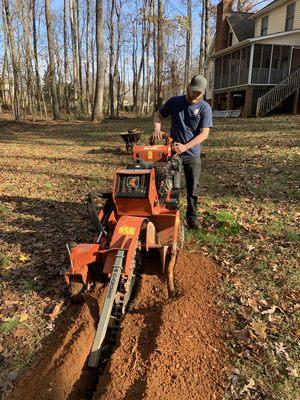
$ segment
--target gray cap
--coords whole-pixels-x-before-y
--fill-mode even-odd
[[[197,75],[193,77],[190,82],[190,89],[193,91],[205,92],[205,90],[207,86],[207,82],[206,78],[202,75]]]

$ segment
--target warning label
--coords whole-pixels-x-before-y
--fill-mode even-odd
[[[119,234],[128,235],[134,235],[135,231],[135,228],[134,227],[126,226],[121,226],[119,229]]]

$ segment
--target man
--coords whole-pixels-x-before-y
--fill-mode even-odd
[[[186,182],[187,194],[187,203],[186,220],[190,229],[200,229],[200,223],[197,217],[197,204],[199,192],[199,180],[201,169],[201,158],[200,160],[201,143],[208,138],[209,131],[212,126],[212,114],[211,107],[203,99],[207,83],[205,77],[200,75],[195,75],[191,80],[188,86],[186,95],[176,96],[169,99],[154,115],[154,127],[155,131],[152,136],[156,139],[161,139],[162,135],[161,130],[161,126],[164,118],[171,116],[171,128],[170,135],[174,140],[176,153],[180,155],[183,164]]]

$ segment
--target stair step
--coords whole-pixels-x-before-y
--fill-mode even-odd
[[[265,115],[277,106],[284,100],[298,89],[300,88],[300,68],[299,68],[278,84],[258,99],[257,103],[257,107],[256,116],[263,116]]]

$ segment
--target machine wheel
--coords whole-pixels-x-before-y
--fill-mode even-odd
[[[74,303],[82,303],[84,300],[84,295],[86,291],[86,286],[82,281],[81,277],[79,276],[72,276],[71,278],[70,276],[69,286],[69,290],[71,297],[71,301]]]

